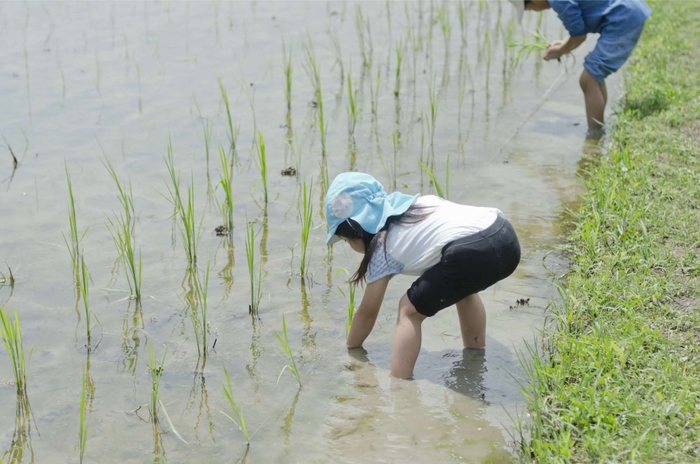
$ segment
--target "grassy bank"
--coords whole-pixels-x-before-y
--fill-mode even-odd
[[[654,11],[626,74],[627,97],[613,123],[614,131],[608,152],[592,164],[584,175],[587,191],[567,241],[572,266],[560,283],[563,303],[552,312],[552,323],[530,367],[532,385],[528,390],[528,404],[532,422],[531,436],[523,448],[523,459],[540,461],[700,462],[700,3],[693,1],[651,1]]]

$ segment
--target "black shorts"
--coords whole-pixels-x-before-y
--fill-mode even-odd
[[[458,302],[469,295],[482,291],[513,273],[520,261],[521,251],[517,236],[510,222],[499,215],[494,223],[482,231],[451,242],[443,247],[441,261],[422,274],[409,288],[407,296],[418,312],[427,317],[433,316],[439,311]]]

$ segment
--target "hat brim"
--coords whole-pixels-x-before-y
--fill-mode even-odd
[[[354,214],[349,217],[361,225],[367,233],[375,234],[381,230],[384,226],[389,217],[401,215],[409,209],[421,194],[409,195],[398,192],[394,192],[382,198],[383,202],[381,206],[374,204],[368,203]],[[339,223],[329,230],[326,242],[328,246],[332,245],[341,239],[336,234]],[[381,211],[379,219],[376,217],[378,211]]]

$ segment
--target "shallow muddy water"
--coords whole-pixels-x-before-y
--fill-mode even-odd
[[[532,54],[510,69],[516,50],[503,46],[539,27],[552,41],[565,35],[554,13],[529,14],[517,28],[507,2],[463,2],[463,28],[457,2],[165,2],[7,2],[0,4],[0,135],[0,270],[12,269],[16,284],[0,287],[0,299],[19,313],[26,348],[33,346],[27,390],[35,422],[17,413],[11,369],[3,351],[0,358],[0,448],[5,462],[77,462],[82,372],[89,368],[86,462],[401,462],[510,462],[512,416],[524,413],[516,379],[523,379],[518,359],[544,322],[544,309],[557,296],[549,275],[565,271],[566,262],[554,249],[561,240],[564,212],[577,203],[579,164],[591,147],[585,141],[585,116],[578,81],[582,60],[595,41],[583,44],[575,62],[545,63]],[[412,280],[399,275],[390,286],[378,322],[363,351],[348,354],[345,345],[347,281],[342,269],[355,270],[360,257],[340,243],[329,252],[321,210],[324,179],[350,169],[370,172],[390,189],[429,194],[436,192],[418,161],[431,167],[444,188],[449,155],[449,200],[498,207],[512,220],[521,240],[524,258],[514,275],[481,294],[488,311],[487,348],[482,352],[462,351],[456,312],[449,308],[423,325],[423,347],[411,382],[389,378],[390,347],[397,302]],[[203,214],[199,254],[200,271],[211,265],[208,293],[209,344],[217,343],[205,360],[199,357],[186,296],[192,289],[177,221],[168,198],[166,155],[169,142],[184,187],[194,185],[197,217]],[[102,162],[107,157],[123,181],[131,180],[137,217],[134,239],[143,259],[143,301],[139,307],[132,300],[106,221],[121,209],[116,188]],[[83,301],[77,297],[71,260],[62,234],[69,235],[66,168],[71,174],[79,231],[88,229],[80,247],[90,274],[88,304],[101,325],[93,324],[92,351],[87,350]],[[222,221],[216,202],[224,198],[219,183],[218,145],[228,146],[228,121],[217,78],[228,91],[233,125],[239,127],[233,173],[234,230],[229,240],[214,233]],[[185,445],[164,420],[155,428],[148,420],[151,381],[147,338],[159,360],[168,349],[158,394]],[[300,185],[304,179],[313,186],[314,210],[308,276],[300,277]],[[254,223],[256,262],[262,264],[262,296],[257,323],[249,315],[250,294],[245,242],[246,219]],[[327,137],[324,158],[317,122],[319,107],[306,66],[310,40],[319,66]],[[248,449],[242,432],[219,411],[233,414],[222,392],[225,365],[252,437]],[[283,314],[304,385],[301,389],[284,366],[274,331],[281,331]],[[255,159],[257,130],[264,136],[267,152],[269,200],[266,204]],[[353,146],[348,135],[347,76],[357,88],[358,117]],[[293,75],[290,111],[285,100],[283,42],[291,46]],[[367,56],[371,36],[371,65],[363,66],[357,21],[365,32]],[[396,97],[397,43],[403,51],[399,93]],[[209,165],[206,158],[205,126],[212,124]],[[281,176],[280,171],[293,165],[297,176]],[[431,92],[436,103],[436,118],[431,119]],[[7,144],[18,157],[15,172]],[[607,83],[614,96],[616,79]]]

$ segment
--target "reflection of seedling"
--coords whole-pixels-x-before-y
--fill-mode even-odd
[[[394,95],[398,98],[400,93],[401,85],[401,73],[402,61],[403,43],[403,39],[400,39],[396,45],[396,59],[397,61],[396,65],[395,86]]]
[[[233,410],[237,420],[232,417],[223,411],[219,411],[223,414],[239,427],[243,433],[248,443],[250,443],[250,438],[247,429],[244,416],[240,410],[237,406],[235,402],[232,388],[230,378],[225,366],[224,367],[224,371],[225,375],[226,383],[223,388],[224,395],[225,395],[230,405]]]
[[[87,385],[88,381],[87,372],[84,370],[82,378],[82,384],[80,408],[79,437],[80,459],[79,463],[82,463],[84,455],[87,437],[86,409],[87,399]]]
[[[284,314],[282,317],[282,336],[275,329],[275,335],[285,355],[278,353],[284,358],[289,359],[290,363],[283,367],[278,377],[277,383],[286,369],[288,369],[295,377],[300,387],[303,385],[297,368],[294,356],[289,345],[286,324]]]
[[[25,361],[24,349],[23,344],[20,323],[17,311],[14,312],[14,323],[12,320],[8,310],[6,313],[0,306],[0,333],[6,351],[10,360],[12,366],[15,379],[15,385],[18,396],[26,394],[27,378],[27,367]],[[29,356],[31,359],[31,349]]]
[[[10,267],[8,265],[8,273],[6,276],[1,270],[0,273],[0,288],[2,288],[5,284],[9,284],[10,288],[13,288],[15,283],[15,279],[12,271]]]
[[[531,35],[524,37],[517,41],[509,44],[510,47],[515,48],[519,48],[511,66],[516,69],[523,55],[528,55],[534,52],[546,50],[550,44],[546,37],[544,37],[538,30],[531,33]]]

